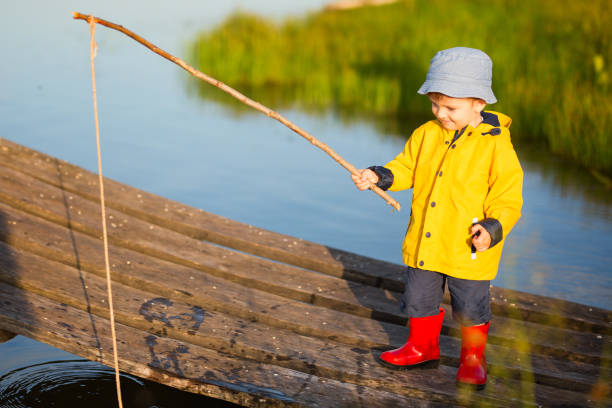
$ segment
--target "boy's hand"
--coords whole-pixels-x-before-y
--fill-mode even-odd
[[[483,226],[479,224],[474,224],[471,228],[472,240],[472,244],[478,252],[484,251],[490,247],[491,241],[491,236]]]
[[[369,169],[360,169],[356,171],[361,175],[358,177],[352,174],[351,173],[351,177],[356,186],[360,190],[365,190],[369,188],[370,184],[376,184],[379,180],[379,178],[375,172]]]

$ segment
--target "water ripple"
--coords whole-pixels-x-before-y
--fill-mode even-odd
[[[110,407],[117,405],[114,370],[101,364],[85,360],[68,360],[64,361],[54,361],[28,366],[11,371],[0,377],[0,408],[48,408],[81,406],[86,404],[87,408]],[[130,375],[121,372],[121,383],[124,406],[132,408],[162,408],[172,406],[190,407],[201,406],[220,406],[228,407],[234,405],[221,401],[211,402],[204,396],[183,392]]]

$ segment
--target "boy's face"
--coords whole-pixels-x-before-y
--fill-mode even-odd
[[[432,104],[432,111],[435,116],[441,123],[444,128],[448,130],[460,130],[469,124],[475,127],[481,120],[481,112],[485,106],[485,102],[481,100],[473,98],[456,98],[437,93],[430,93],[428,96]]]

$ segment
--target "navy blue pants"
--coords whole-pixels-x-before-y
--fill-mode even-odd
[[[451,296],[452,316],[455,321],[464,326],[470,326],[482,324],[490,321],[492,316],[490,306],[490,280],[471,280],[456,278],[437,272],[408,267],[406,278],[405,291],[401,300],[401,311],[411,317],[423,317],[437,315],[442,301],[445,285],[447,284]]]

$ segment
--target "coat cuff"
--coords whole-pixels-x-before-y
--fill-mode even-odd
[[[392,172],[388,169],[382,166],[371,166],[367,168],[377,173],[379,180],[375,185],[383,190],[386,190],[392,186],[394,180],[394,176]]]
[[[489,247],[490,248],[494,246],[498,243],[503,239],[503,229],[501,223],[497,219],[493,218],[486,218],[478,223],[488,232],[491,237],[491,243]]]

